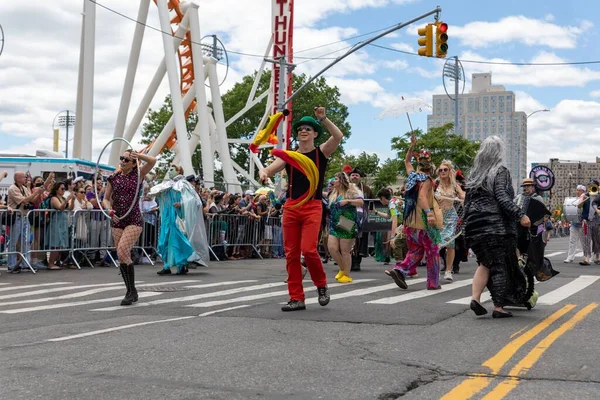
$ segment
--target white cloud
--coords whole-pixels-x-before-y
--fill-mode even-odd
[[[579,86],[584,86],[590,82],[600,80],[600,71],[584,67],[579,67],[571,65],[561,65],[557,66],[545,65],[535,65],[523,66],[511,64],[484,64],[472,63],[463,61],[463,66],[466,74],[469,80],[472,73],[485,72],[492,72],[493,82],[497,84],[510,85],[526,85],[543,87],[552,86],[560,87]],[[563,63],[569,61],[560,57],[553,53],[545,52],[541,52],[526,62],[535,63]],[[459,56],[459,59],[465,60],[502,63],[510,63],[510,60],[499,58],[486,58],[474,52],[467,51]]]
[[[28,145],[15,146],[17,151],[51,148],[52,120],[61,109],[75,110],[81,26],[82,3],[69,0],[57,0],[50,2],[0,2],[0,13],[7,42],[1,59],[0,78],[0,137],[8,139],[8,147],[12,148],[11,138],[30,138]],[[231,63],[228,78],[220,90],[223,94],[244,76],[259,68],[270,34],[269,23],[251,23],[247,21],[269,21],[271,17],[270,2],[262,1],[259,6],[249,4],[241,6],[237,0],[203,0],[199,5],[201,35],[217,34],[224,43],[227,50],[257,55],[257,57],[239,56],[230,53]],[[113,134],[135,23],[97,6],[94,111],[94,155]],[[411,2],[399,0],[305,0],[295,3],[294,48],[300,50],[314,47],[324,43],[339,42],[334,45],[301,53],[305,57],[313,57],[338,50],[328,58],[339,56],[352,44],[344,39],[359,34],[356,28],[329,26],[322,28],[317,24],[333,14],[348,13],[363,9]],[[162,57],[162,35],[158,32],[146,29],[129,115],[129,119],[138,105]],[[326,77],[337,78],[340,84],[347,75],[375,73],[377,66],[365,51],[358,51],[328,71]],[[138,1],[103,0],[102,4],[132,18],[137,16]],[[313,74],[332,61],[323,59],[304,63],[295,72]],[[169,86],[165,77],[151,105],[153,109],[160,108]],[[147,24],[156,28],[160,26],[155,5],[151,2]],[[379,88],[377,93],[385,93]]]
[[[524,112],[528,114],[538,110],[547,109],[547,107],[535,99],[527,93],[522,91],[515,91],[515,110]]]
[[[555,16],[553,14],[549,13],[545,15],[544,18],[545,21],[551,22],[555,20]]]
[[[414,53],[416,52],[414,48],[411,46],[405,43],[394,43],[389,46],[391,47],[398,50],[403,51]]]
[[[593,161],[598,154],[597,147],[589,145],[600,140],[600,129],[597,124],[600,114],[600,102],[566,99],[553,106],[550,112],[536,114],[528,120],[528,162],[546,162],[551,158],[556,158],[567,160]]]
[[[407,69],[409,65],[406,61],[402,60],[395,60],[391,61],[383,61],[381,65],[385,68],[397,70],[402,70]]]
[[[409,69],[409,72],[418,74],[422,77],[429,79],[440,78],[441,76],[441,71],[427,70],[421,67],[413,67]]]
[[[389,93],[376,81],[372,79],[343,79],[332,77],[327,79],[328,84],[336,86],[340,89],[341,95],[341,101],[347,105],[353,105],[363,103],[369,104],[374,107],[379,108],[385,108],[389,107],[397,102],[399,97]]]
[[[600,97],[600,90],[594,90],[589,93],[590,98],[591,97]]]
[[[559,49],[572,48],[577,47],[577,39],[594,25],[588,21],[581,22],[579,26],[560,26],[547,21],[538,20],[522,16],[509,16],[499,20],[498,22],[482,21],[471,22],[462,27],[456,26],[451,26],[448,33],[451,38],[461,38],[461,45],[476,48],[512,42],[519,42],[528,46],[546,46]]]

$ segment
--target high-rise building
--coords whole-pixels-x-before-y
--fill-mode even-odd
[[[472,141],[483,141],[487,136],[496,135],[502,138],[506,142],[507,165],[513,179],[513,185],[516,191],[522,179],[528,176],[527,165],[527,116],[525,112],[515,110],[515,92],[507,91],[503,85],[492,85],[491,73],[477,73],[472,75],[472,90],[466,94],[459,95],[458,104],[458,127],[454,128],[454,133],[459,134]],[[454,122],[455,102],[445,94],[433,95],[433,114],[428,116],[428,129]]]
[[[532,166],[542,165],[551,169],[555,177],[555,183],[550,193],[543,193],[551,210],[560,209],[563,204],[566,197],[576,197],[576,189],[577,185],[583,185],[587,186],[592,180],[600,180],[600,157],[596,157],[596,162],[590,162],[567,160],[551,159],[546,163],[533,163]]]

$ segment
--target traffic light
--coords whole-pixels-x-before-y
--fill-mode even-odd
[[[421,56],[433,57],[433,24],[428,24],[424,27],[418,29],[418,33],[419,37],[418,41],[418,45],[423,47],[419,47],[418,54]]]
[[[447,24],[443,22],[436,22],[436,58],[443,58],[446,56],[448,48],[447,42],[448,38],[447,32],[448,28]]]

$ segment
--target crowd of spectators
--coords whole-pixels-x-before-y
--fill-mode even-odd
[[[9,256],[1,261],[7,262],[9,271],[20,272],[25,265],[15,252],[23,253],[34,269],[44,268],[51,270],[68,268],[77,269],[75,261],[81,261],[85,257],[98,266],[109,266],[111,261],[106,254],[111,242],[109,221],[101,214],[93,181],[78,177],[57,181],[52,173],[45,178],[17,171],[8,191],[0,200],[0,254],[8,250]],[[280,217],[285,199],[285,191],[273,192],[264,188],[257,193],[252,190],[246,190],[242,193],[232,193],[214,188],[207,188],[193,175],[186,178],[194,186],[201,200],[213,258],[221,260],[234,260],[253,257],[274,258],[283,257]],[[145,176],[140,203],[144,216],[144,232],[140,245],[153,257],[159,222],[158,205],[148,193],[156,181],[156,176]],[[101,201],[104,193],[105,180],[98,178],[96,190]],[[100,250],[78,251],[74,259],[69,255],[71,247],[82,248],[98,248]],[[91,210],[87,214],[81,210]],[[146,261],[139,256],[138,261]]]

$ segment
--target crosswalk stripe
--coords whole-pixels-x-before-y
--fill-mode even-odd
[[[44,289],[26,292],[18,293],[14,293],[6,295],[0,296],[0,300],[5,299],[11,299],[31,296],[64,291],[81,289],[94,288],[117,286],[123,285],[123,282],[117,282],[112,283],[96,284],[81,285],[73,286],[69,286],[57,288]],[[154,286],[167,284],[192,283],[199,282],[199,280],[181,280],[177,281],[171,281],[165,282],[158,284],[154,284]]]
[[[39,298],[23,300],[19,300],[6,302],[0,302],[0,307],[4,306],[34,303],[70,299],[84,297],[95,294],[115,290],[124,290],[124,282],[112,284],[110,284],[115,286],[112,286],[92,289],[84,291],[51,297]],[[139,288],[144,287],[167,286],[173,284],[175,284],[182,281],[175,281],[162,283],[155,283],[140,285],[139,284],[145,281],[135,281]]]
[[[456,281],[452,283],[444,285],[438,290],[428,290],[426,289],[414,292],[407,293],[402,295],[384,298],[376,300],[366,302],[366,304],[395,304],[416,299],[432,296],[440,293],[441,292],[445,292],[469,285],[472,283],[472,279],[466,279],[468,280]]]
[[[467,296],[462,298],[446,302],[446,303],[450,304],[454,304],[469,305],[471,301],[472,297],[471,296]],[[482,304],[490,300],[491,300],[491,294],[486,291],[481,295],[480,302]]]
[[[347,292],[337,294],[331,294],[331,299],[334,300],[351,297],[356,297],[393,289],[399,289],[395,283],[389,284],[362,289],[358,289]],[[407,285],[412,285],[424,282],[426,281],[426,278],[420,278],[418,279],[407,280]],[[306,299],[305,304],[314,304],[318,303],[318,297]]]
[[[213,301],[194,304],[188,305],[185,307],[201,307],[203,308],[217,306],[239,302],[244,302],[273,297],[283,296],[288,295],[288,291],[286,290],[284,291],[279,291],[267,293],[263,293],[258,295],[243,296],[241,297],[223,300]],[[372,281],[375,279],[355,279],[352,283],[340,284],[341,283],[327,285],[330,288],[334,288],[342,286],[345,286]]]
[[[10,283],[5,283],[7,282],[3,283],[0,283],[0,286],[7,285]]]
[[[209,284],[191,285],[187,285],[184,287],[189,288],[202,288],[213,287],[207,285],[217,285],[220,283],[218,282],[215,284]],[[257,280],[241,280],[237,281],[230,281],[231,283],[232,284],[236,282],[241,284],[250,283],[254,283],[259,281]]]
[[[249,304],[244,304],[246,305],[240,305],[211,311],[203,313],[198,315],[198,317],[204,317],[224,312],[242,308],[246,308],[250,306]]]
[[[553,305],[567,298],[591,285],[598,280],[600,276],[581,275],[576,279],[557,289],[543,295],[539,297],[537,304],[540,305]]]
[[[558,251],[560,252],[556,252],[545,254],[544,256],[547,258],[553,257],[558,255],[566,253],[565,251]]]
[[[15,314],[38,311],[49,310],[72,307],[107,302],[116,302],[122,300],[123,296],[108,298],[98,299],[68,303],[64,303],[50,304],[48,305],[23,308],[8,310],[0,310],[0,313],[7,314]],[[140,298],[151,297],[160,295],[162,293],[156,292],[140,292],[139,295]]]
[[[194,295],[163,299],[147,302],[137,303],[136,307],[142,307],[146,306],[171,303],[178,302],[193,301],[204,298],[213,297],[224,296],[252,290],[257,290],[274,287],[285,285],[285,283],[274,283],[264,284],[215,292],[205,293],[197,295]],[[245,283],[245,281],[228,281],[194,286],[197,288],[206,288]],[[94,309],[89,311],[109,311],[122,310],[122,307],[114,306],[115,307],[110,307]]]
[[[25,289],[41,287],[55,286],[72,284],[72,282],[54,282],[52,283],[36,284],[17,286],[13,286],[6,288],[0,288],[0,292],[15,290]],[[6,285],[10,283],[8,283],[1,283],[0,285]]]

